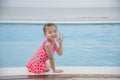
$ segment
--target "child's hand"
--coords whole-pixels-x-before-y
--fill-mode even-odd
[[[56,73],[60,73],[64,71],[62,70],[55,70],[52,72]]]
[[[59,33],[59,35],[57,39],[56,40],[57,42],[61,44],[63,42],[64,34]]]

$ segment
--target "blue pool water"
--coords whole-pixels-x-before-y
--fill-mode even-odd
[[[64,33],[65,36],[64,41],[64,51],[63,56],[60,57],[55,54],[55,64],[58,66],[120,66],[120,23],[113,23],[109,24],[105,23],[107,24],[57,24],[59,31],[59,32]],[[0,67],[24,67],[29,60],[34,54],[41,44],[45,39],[43,35],[43,33],[42,29],[44,24],[28,24],[6,23],[0,23]]]

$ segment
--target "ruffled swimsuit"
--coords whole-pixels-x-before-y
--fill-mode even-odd
[[[28,69],[28,71],[34,73],[39,74],[43,74],[45,71],[47,67],[46,64],[47,59],[48,61],[48,56],[44,47],[45,44],[47,44],[45,43],[49,41],[46,41],[48,40],[44,41],[41,47],[36,51],[35,56],[39,58],[40,61],[39,62],[34,59],[34,57],[31,59],[30,60],[27,64],[26,66]],[[53,54],[55,50],[55,48],[53,45],[52,52]]]

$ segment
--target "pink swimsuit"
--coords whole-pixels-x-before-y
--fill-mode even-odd
[[[43,74],[45,71],[47,67],[46,64],[47,59],[48,61],[48,56],[45,49],[44,50],[44,45],[47,44],[45,43],[49,41],[46,41],[48,40],[44,41],[42,45],[37,51],[35,54],[35,56],[37,56],[39,58],[40,62],[37,62],[34,58],[34,57],[28,62],[26,66],[28,69],[28,71],[34,73],[39,74]],[[55,47],[52,48],[52,53],[54,53],[55,49]]]

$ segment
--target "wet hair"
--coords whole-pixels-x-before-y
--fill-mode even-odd
[[[57,26],[53,23],[46,23],[43,28],[44,35],[46,32],[46,27],[48,27],[55,26],[57,30]]]

